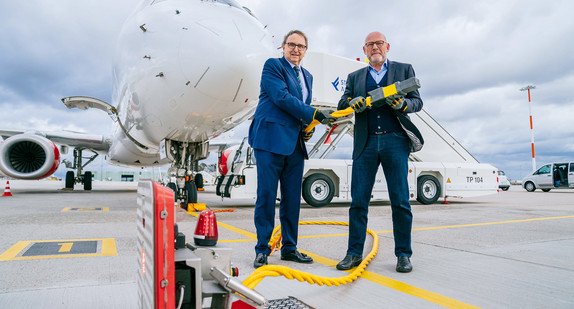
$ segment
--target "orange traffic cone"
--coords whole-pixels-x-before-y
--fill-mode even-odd
[[[12,195],[10,191],[9,181],[8,180],[5,188],[5,190],[2,196],[12,196]]]

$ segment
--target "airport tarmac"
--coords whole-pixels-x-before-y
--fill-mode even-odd
[[[574,190],[560,190],[527,192],[519,186],[511,186],[510,190],[489,196],[451,200],[449,204],[424,205],[413,202],[413,272],[405,274],[396,272],[389,203],[376,203],[370,207],[369,226],[379,237],[378,253],[360,278],[349,284],[337,287],[319,286],[280,277],[265,278],[254,288],[269,299],[294,297],[314,308],[574,308]],[[92,191],[82,191],[79,185],[75,191],[61,190],[63,183],[56,181],[10,181],[12,197],[0,197],[0,308],[137,308],[136,196],[137,183],[94,182]],[[233,248],[233,266],[238,267],[241,281],[253,271],[255,236],[252,200],[222,200],[213,193],[213,188],[208,186],[206,192],[199,192],[199,200],[216,210],[219,224],[219,245]],[[281,261],[278,252],[269,257],[269,264],[284,265],[321,276],[336,277],[347,275],[333,267],[345,255],[347,240],[347,226],[305,225],[299,228],[299,249],[316,258],[313,264],[299,264]],[[347,221],[348,202],[319,208],[303,205],[300,217],[302,221]],[[194,231],[196,218],[180,210],[177,217],[181,231],[190,238]],[[371,237],[367,236],[365,257],[371,249]]]

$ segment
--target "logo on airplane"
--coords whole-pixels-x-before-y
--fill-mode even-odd
[[[332,82],[332,84],[337,92],[338,90],[339,92],[339,87],[338,87],[340,83],[340,80],[338,76],[334,82]]]
[[[334,80],[336,81],[331,82],[332,85],[337,92],[342,92],[345,90],[346,84],[346,80],[338,77]]]

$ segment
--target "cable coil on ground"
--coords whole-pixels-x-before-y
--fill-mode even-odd
[[[348,275],[336,278],[319,276],[280,265],[266,265],[261,267],[256,270],[241,283],[246,286],[253,289],[266,277],[271,276],[283,276],[289,279],[296,279],[302,282],[304,281],[313,284],[332,286],[338,286],[347,284],[357,279],[365,269],[368,264],[376,254],[378,249],[378,235],[369,229],[367,229],[367,233],[373,237],[373,245],[371,251],[356,269]],[[298,225],[344,225],[349,226],[348,222],[324,221],[301,221]],[[271,242],[276,243],[280,240],[280,225],[273,230]]]

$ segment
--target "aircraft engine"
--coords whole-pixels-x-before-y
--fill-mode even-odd
[[[19,134],[11,137],[3,141],[0,145],[0,171],[7,176],[19,179],[39,179],[47,177],[53,174],[57,169],[60,163],[60,154],[58,148],[54,143],[42,136],[31,134]]]

